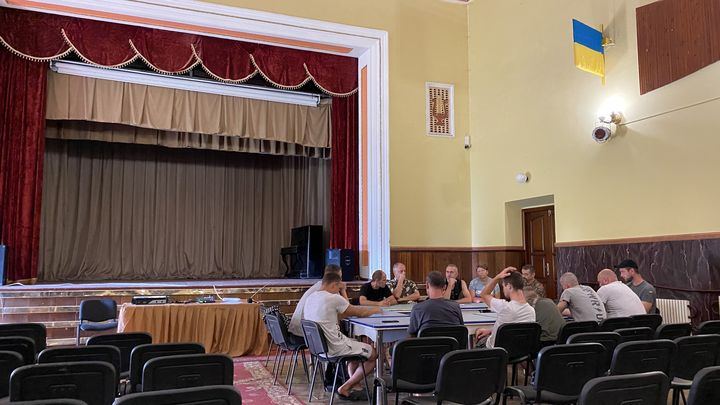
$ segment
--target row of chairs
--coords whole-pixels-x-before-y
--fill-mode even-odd
[[[640,331],[645,334],[647,329],[650,329],[651,338],[660,339],[674,339],[678,337],[691,335],[693,331],[691,323],[671,324],[662,324],[662,316],[655,314],[649,314],[645,315],[638,315],[631,317],[609,318],[600,322],[590,321],[569,322],[562,326],[558,334],[557,343],[565,343],[572,334],[590,332],[610,332],[617,331],[623,335],[631,335]],[[715,334],[720,333],[720,321],[707,321],[700,324],[695,334]],[[636,329],[638,328],[648,328],[646,329]]]

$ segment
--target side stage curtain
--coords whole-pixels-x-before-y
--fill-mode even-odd
[[[330,162],[322,159],[165,148],[152,146],[47,139],[45,162],[39,280],[51,281],[275,278],[284,274],[279,254],[280,247],[289,244],[289,228],[308,224],[318,224],[328,227]]]
[[[45,142],[45,110],[47,66],[17,57],[4,50],[0,50],[0,243],[7,245],[6,276],[8,282],[33,282],[36,276],[40,228],[41,195],[43,175],[43,158]]]
[[[333,148],[332,157],[332,185],[331,220],[332,224],[329,247],[334,248],[354,249],[357,253],[359,244],[358,201],[359,194],[358,141],[358,111],[357,94],[344,98],[333,97],[332,122],[333,126],[332,139]]]

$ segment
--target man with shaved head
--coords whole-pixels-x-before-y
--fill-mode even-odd
[[[564,291],[563,291],[558,304],[558,308],[561,313],[567,309],[569,310],[571,315],[575,321],[593,321],[600,322],[606,318],[606,312],[604,306],[597,294],[591,287],[579,284],[577,277],[573,273],[567,272],[560,276],[560,283]]]
[[[646,314],[645,308],[640,299],[627,285],[618,280],[616,273],[610,269],[604,269],[598,273],[597,279],[600,287],[597,293],[604,305],[607,313],[607,318],[622,317],[628,317],[634,315]]]

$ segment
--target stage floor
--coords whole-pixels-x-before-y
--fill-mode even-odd
[[[254,279],[232,280],[180,280],[158,281],[131,281],[78,282],[70,283],[42,283],[27,285],[15,284],[0,286],[0,292],[36,291],[95,290],[121,289],[125,290],[150,289],[183,289],[226,288],[248,288],[275,287],[309,287],[320,279],[293,279],[281,278],[279,279]],[[359,285],[367,281],[351,281],[348,285]]]

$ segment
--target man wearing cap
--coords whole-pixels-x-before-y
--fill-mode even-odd
[[[656,301],[656,292],[654,287],[643,278],[638,269],[638,265],[633,260],[627,259],[614,267],[619,270],[620,276],[626,283],[629,288],[639,297],[647,313],[654,314],[657,312]]]

